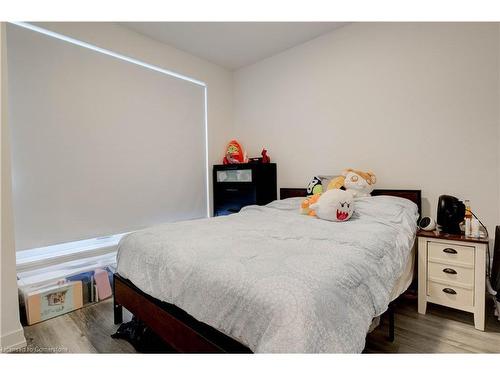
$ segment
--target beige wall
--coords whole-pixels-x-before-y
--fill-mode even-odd
[[[380,188],[422,188],[424,200],[424,214],[435,216],[438,195],[446,193],[471,200],[472,207],[491,229],[499,220],[499,196],[498,133],[499,129],[498,106],[499,36],[497,24],[451,23],[447,24],[411,23],[360,23],[349,25],[236,72],[234,81],[235,133],[252,156],[258,154],[263,146],[267,147],[271,157],[278,163],[279,187],[303,187],[315,173],[336,173],[347,167],[373,170],[378,176]]]
[[[233,114],[232,72],[219,66],[152,39],[115,23],[101,22],[92,23],[80,22],[58,22],[56,23],[36,23],[36,25],[121,54],[203,81],[207,84],[208,100],[208,148],[209,165],[220,162],[221,156],[228,138],[232,132]]]
[[[14,242],[11,189],[9,133],[6,121],[7,116],[6,111],[6,88],[7,82],[5,30],[5,23],[0,23],[0,68],[1,72],[0,81],[1,92],[0,97],[0,110],[1,114],[0,127],[0,177],[0,187],[1,191],[0,198],[0,319],[0,352],[9,349],[23,347],[26,343],[19,318],[18,299],[16,275],[16,260]]]

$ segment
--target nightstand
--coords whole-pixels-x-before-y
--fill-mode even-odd
[[[472,238],[461,235],[446,234],[438,231],[424,231],[420,230],[417,234],[418,240],[418,311],[421,315],[426,313],[427,302],[438,304],[469,312],[474,314],[474,324],[476,329],[484,331],[485,319],[485,304],[486,258],[488,242],[488,238]]]
[[[277,167],[275,163],[244,163],[240,164],[213,165],[213,176],[214,216],[226,215],[239,212],[242,207],[249,205],[265,205],[277,199]]]

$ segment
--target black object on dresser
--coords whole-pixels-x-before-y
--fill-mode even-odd
[[[215,216],[226,215],[239,212],[242,207],[249,205],[265,205],[277,199],[277,188],[276,163],[246,163],[243,164],[213,165],[213,172],[214,213]]]

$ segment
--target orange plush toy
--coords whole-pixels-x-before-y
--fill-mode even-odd
[[[310,208],[310,206],[316,203],[318,203],[317,202],[321,195],[321,193],[318,193],[313,195],[306,198],[301,204],[301,213],[307,215],[312,216],[316,216],[316,215],[315,211]]]

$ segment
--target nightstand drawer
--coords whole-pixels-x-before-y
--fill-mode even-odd
[[[252,169],[234,169],[232,170],[220,170],[216,171],[216,182],[253,182],[252,175]]]
[[[444,262],[449,264],[462,265],[467,265],[474,266],[474,247],[464,246],[457,245],[430,241],[428,244],[428,258],[429,262],[437,261],[438,262]]]
[[[428,278],[434,280],[438,279],[444,282],[450,281],[469,285],[472,287],[474,282],[474,270],[471,266],[471,268],[462,267],[443,263],[428,262]]]
[[[435,282],[429,280],[428,285],[428,291],[429,301],[447,306],[456,308],[471,307],[474,305],[474,295],[472,289],[467,289]]]

